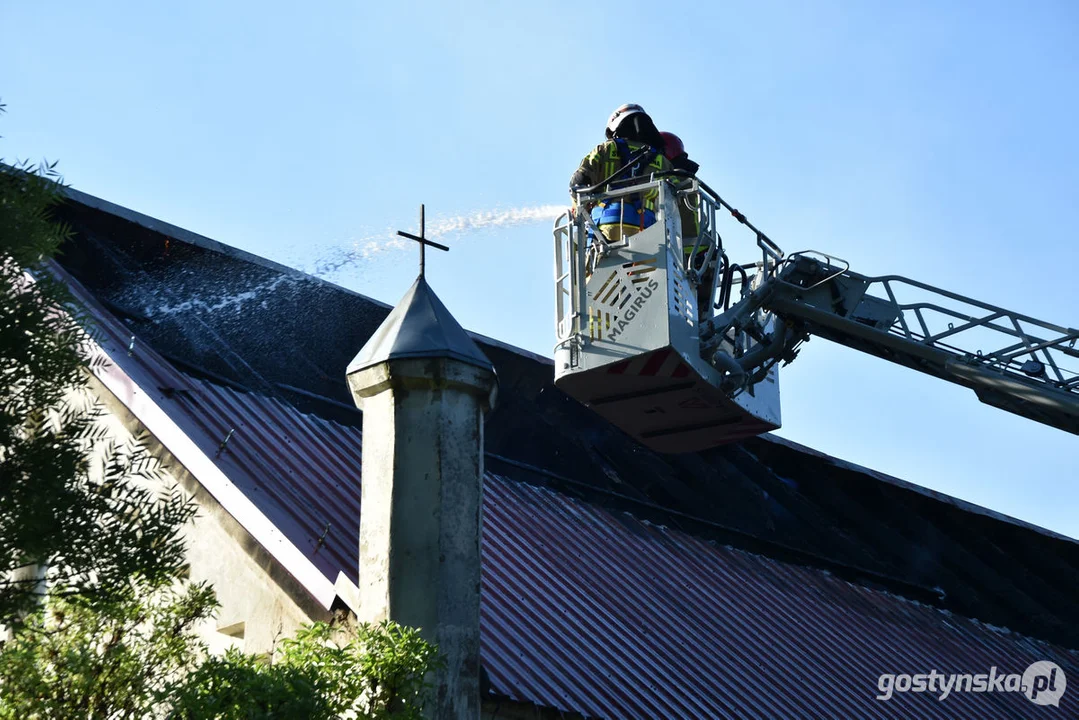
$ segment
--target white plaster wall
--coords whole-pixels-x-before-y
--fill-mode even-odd
[[[220,605],[215,618],[203,624],[199,632],[213,651],[221,651],[230,646],[237,646],[250,653],[269,653],[278,639],[293,635],[300,625],[318,619],[329,619],[330,614],[310,596],[198,482],[161,444],[150,437],[150,451],[161,462],[162,481],[148,483],[154,492],[180,485],[186,497],[195,499],[199,513],[183,530],[192,582],[207,581],[214,587]],[[131,442],[134,433],[145,430],[123,405],[102,386],[95,383],[96,396],[109,409],[100,420],[111,438],[120,442]]]
[[[211,646],[221,648],[233,643],[250,653],[270,653],[278,639],[293,635],[299,626],[315,619],[297,604],[243,548],[230,531],[235,522],[221,510],[201,504],[199,514],[186,529],[185,538],[188,543],[188,558],[192,581],[208,581],[214,588],[221,605],[213,622],[202,629],[204,637]],[[231,630],[234,634],[242,628],[242,643],[233,641],[219,630]]]

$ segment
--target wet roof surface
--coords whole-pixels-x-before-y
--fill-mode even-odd
[[[756,692],[767,692],[784,672],[798,677],[787,714],[809,716],[813,707],[830,707],[829,715],[870,716],[883,706],[843,687],[882,672],[933,661],[941,671],[981,672],[980,662],[1021,663],[1038,652],[1053,652],[1079,676],[1075,657],[1059,647],[1079,647],[1079,544],[910,488],[873,473],[775,439],[761,438],[699,454],[668,456],[651,453],[553,388],[551,365],[526,353],[480,342],[500,377],[499,402],[487,425],[488,467],[484,547],[484,660],[495,690],[511,697],[602,716],[655,717],[654,703],[705,703],[686,716],[739,717],[733,696],[751,667],[764,668]],[[121,363],[139,362],[141,382],[210,455],[231,428],[234,436],[214,461],[332,581],[339,570],[355,578],[359,488],[359,413],[352,408],[343,370],[390,311],[381,303],[226,249],[203,246],[76,202],[65,210],[78,235],[61,260],[101,305],[97,312],[117,345],[133,337],[136,350]],[[663,645],[664,664],[639,650],[642,632]],[[966,618],[974,618],[1050,641],[1054,649]],[[961,703],[911,711],[920,716],[937,707],[962,717]],[[970,707],[969,717],[981,717],[1001,703]],[[1024,716],[1020,704],[1000,716]]]

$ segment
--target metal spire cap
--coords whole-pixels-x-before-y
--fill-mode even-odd
[[[346,373],[350,374],[390,360],[413,358],[450,358],[494,372],[492,363],[469,336],[431,289],[423,276],[420,276],[348,366]]]

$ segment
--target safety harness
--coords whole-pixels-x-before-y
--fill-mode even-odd
[[[656,216],[654,210],[647,207],[644,199],[640,194],[617,199],[607,203],[600,203],[593,211],[593,221],[599,226],[616,224],[631,225],[637,225],[640,230],[647,228],[656,222]],[[627,140],[620,138],[613,138],[620,158],[618,164],[623,165],[629,161],[633,156]],[[640,163],[629,169],[630,177],[637,177]],[[642,158],[642,163],[648,158]],[[647,146],[642,143],[642,148]]]

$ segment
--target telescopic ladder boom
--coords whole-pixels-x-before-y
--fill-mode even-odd
[[[773,315],[794,332],[786,347],[777,349],[775,355],[792,350],[790,344],[812,334],[974,390],[982,402],[1074,434],[1079,434],[1079,334],[1079,330],[1062,327],[897,275],[870,277],[852,271],[842,262],[811,251],[787,256],[773,275],[712,322],[718,335],[738,327],[741,317],[755,307]]]

